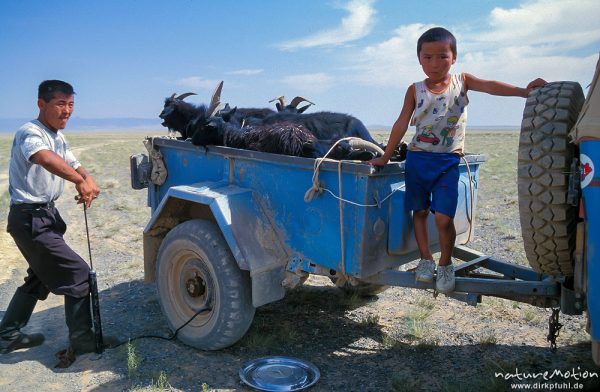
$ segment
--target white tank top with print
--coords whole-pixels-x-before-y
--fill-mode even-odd
[[[415,97],[416,107],[411,122],[416,128],[416,133],[408,147],[410,150],[434,152],[451,152],[463,154],[468,102],[464,84],[464,74],[452,74],[449,86],[442,92],[433,92],[427,88],[425,81],[415,83]]]

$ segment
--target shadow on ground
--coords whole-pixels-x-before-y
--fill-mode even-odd
[[[27,332],[42,331],[47,337],[46,343],[39,347],[0,356],[0,363],[9,365],[34,360],[56,373],[80,373],[79,384],[73,390],[115,391],[157,385],[162,372],[173,388],[186,391],[202,390],[202,383],[211,389],[250,390],[239,381],[238,370],[246,361],[268,355],[292,356],[313,362],[320,369],[321,379],[311,391],[456,390],[506,390],[507,384],[494,376],[494,372],[513,373],[517,370],[533,372],[575,369],[597,371],[589,358],[589,345],[561,346],[554,354],[548,348],[499,345],[480,345],[444,346],[398,342],[388,343],[380,326],[373,322],[352,320],[347,315],[348,310],[369,305],[376,297],[361,299],[345,295],[333,287],[306,286],[292,291],[282,300],[258,309],[251,329],[242,340],[230,348],[215,352],[205,352],[188,347],[176,341],[141,339],[133,342],[129,353],[126,345],[113,350],[107,350],[103,355],[89,354],[82,356],[68,369],[54,369],[54,352],[66,347],[67,341],[62,303],[34,313]],[[100,293],[104,332],[123,339],[150,334],[168,336],[170,332],[160,309],[154,286],[138,280],[117,285]],[[29,375],[16,372],[3,377],[12,378],[21,390],[35,385],[36,380],[27,381]],[[505,356],[523,358],[518,362],[505,362]],[[586,379],[585,387],[598,388],[597,379],[593,383]],[[131,365],[132,355],[137,361],[137,367]]]

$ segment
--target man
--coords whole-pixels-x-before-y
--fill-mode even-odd
[[[64,129],[73,111],[74,95],[73,87],[68,83],[58,80],[46,80],[39,85],[38,98],[39,116],[21,127],[16,134],[12,146],[9,173],[10,208],[7,229],[29,265],[24,284],[17,289],[0,324],[0,353],[8,353],[17,349],[34,347],[43,343],[45,337],[41,334],[25,334],[20,331],[27,323],[38,300],[45,300],[50,292],[65,296],[65,315],[69,333],[70,347],[74,353],[93,352],[95,347],[90,308],[89,284],[88,280],[89,268],[85,261],[66,244],[63,238],[66,226],[54,204],[62,193],[65,179],[74,184],[79,196],[79,202],[89,207],[100,191],[94,180],[78,161],[70,150],[64,136],[60,130]]]

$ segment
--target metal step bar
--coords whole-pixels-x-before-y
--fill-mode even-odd
[[[455,291],[447,296],[469,303],[474,306],[481,301],[481,295],[493,296],[530,304],[541,307],[558,307],[561,303],[561,289],[562,279],[538,273],[526,267],[499,260],[464,246],[454,246],[453,257],[465,263],[455,264],[456,283]],[[385,270],[361,281],[385,285],[435,290],[435,283],[424,283],[416,281],[414,271]]]

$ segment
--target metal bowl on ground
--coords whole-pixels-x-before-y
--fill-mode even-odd
[[[240,379],[245,383],[253,388],[263,391],[271,392],[288,391],[299,391],[307,388],[315,384],[321,375],[315,364],[295,358],[279,356],[270,356],[261,358],[247,362],[239,371]]]

